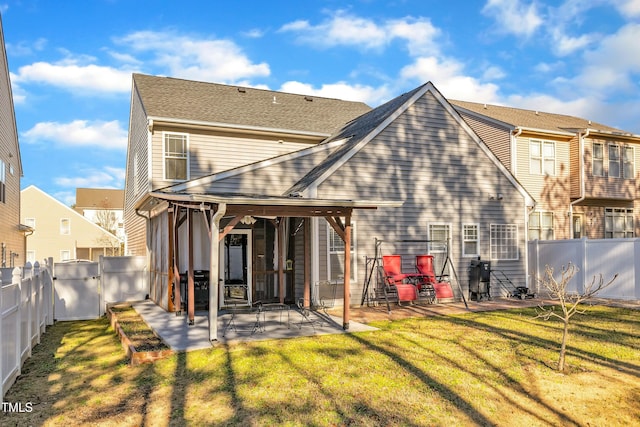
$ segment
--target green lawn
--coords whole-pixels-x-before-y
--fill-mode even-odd
[[[640,425],[640,311],[595,306],[587,308],[587,315],[576,316],[572,326],[567,357],[568,373],[555,372],[561,329],[560,322],[534,319],[535,309],[487,312],[373,323],[380,331],[247,343],[182,354],[151,364],[129,368],[120,345],[106,320],[58,323],[49,329],[23,369],[23,374],[4,398],[9,402],[32,402],[32,413],[2,414],[1,425],[208,425],[296,425],[327,426],[344,425],[385,426],[399,425],[452,426],[498,425],[511,426],[618,426]]]

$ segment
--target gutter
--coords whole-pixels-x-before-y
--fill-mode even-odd
[[[584,173],[585,168],[584,163],[584,138],[588,137],[590,132],[590,128],[586,128],[584,134],[580,131],[578,132],[579,144],[579,159],[580,193],[580,197],[574,201],[570,202],[569,209],[570,231],[570,238],[573,238],[574,233],[573,214],[573,207],[579,203],[585,200],[586,196],[585,181]]]

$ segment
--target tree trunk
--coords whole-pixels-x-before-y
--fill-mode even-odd
[[[558,363],[558,371],[563,372],[565,367],[565,362],[566,344],[568,336],[569,321],[565,318],[562,339],[561,346]]]

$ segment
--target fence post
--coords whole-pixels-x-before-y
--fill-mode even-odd
[[[36,331],[37,329],[36,338],[36,344],[40,344],[41,326],[42,311],[41,302],[42,295],[41,294],[41,276],[40,265],[38,261],[34,261],[34,266],[33,273],[35,289],[35,305],[34,303],[35,314],[34,312]]]
[[[26,321],[27,329],[26,333],[27,335],[28,357],[31,357],[32,353],[32,319],[33,315],[32,311],[33,285],[33,267],[31,263],[27,262],[24,268],[24,275],[23,284],[26,280],[27,287],[26,291],[27,301],[26,299],[27,307],[27,323]]]
[[[45,292],[44,290],[46,310],[47,315],[46,324],[49,326],[53,325],[54,313],[54,302],[53,279],[53,258],[49,257],[45,262],[47,273],[47,279],[45,283]]]
[[[4,395],[4,389],[3,356],[3,351],[0,351],[0,405],[5,401],[3,399]],[[3,309],[2,311],[3,303],[3,297],[2,282],[2,278],[0,274],[0,334],[3,334],[3,325],[2,327],[3,319]]]
[[[21,330],[22,308],[22,272],[19,267],[15,267],[12,272],[12,284],[16,285],[17,293],[17,302],[18,300],[17,308],[16,335],[16,349],[15,347],[17,370],[17,375],[21,375],[21,350],[22,346],[21,342],[22,338]]]

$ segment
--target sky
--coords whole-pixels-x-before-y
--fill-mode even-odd
[[[492,0],[322,0],[260,1],[34,0],[0,0],[0,7],[10,73],[23,168],[22,189],[33,184],[69,206],[75,202],[75,188],[124,188],[126,152],[132,72],[366,102],[372,108],[429,81],[447,98],[574,115],[640,135],[640,0],[577,0],[555,1]]]

